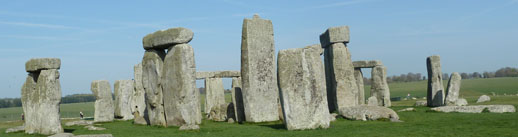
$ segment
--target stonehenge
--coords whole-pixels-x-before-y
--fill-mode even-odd
[[[148,123],[145,117],[144,118],[146,111],[145,93],[144,88],[142,82],[142,63],[140,63],[134,66],[134,91],[131,100],[130,105],[132,114],[134,115],[134,122],[137,124],[141,124],[145,125]]]
[[[246,119],[244,117],[243,98],[241,88],[241,73],[238,71],[214,71],[210,72],[196,72],[196,79],[201,80],[205,80],[205,106],[204,111],[206,116],[209,120],[218,121],[226,121],[230,119],[234,121],[242,122]],[[222,78],[232,78],[232,90],[231,88],[232,96],[232,103],[228,104],[225,101],[224,89],[223,85]],[[234,112],[228,112],[232,110]]]
[[[459,98],[461,83],[461,79],[462,79],[459,73],[455,72],[453,72],[450,76],[450,78],[447,87],[446,92],[445,105],[452,106],[463,106],[467,105],[467,101],[465,99]]]
[[[391,107],[390,94],[390,90],[388,86],[388,84],[386,80],[387,75],[386,68],[381,61],[377,60],[371,60],[369,61],[355,61],[354,60],[353,65],[355,69],[355,74],[356,80],[358,87],[359,90],[358,99],[360,102],[360,104],[364,104],[365,100],[364,93],[363,74],[361,71],[362,68],[371,68],[371,79],[372,77],[371,90],[370,95],[376,97],[378,105],[379,106]]]
[[[106,80],[96,80],[91,83],[91,90],[96,98],[95,104],[94,107],[94,122],[109,122],[114,120],[114,105],[112,97],[112,94],[109,82]]]
[[[134,81],[132,80],[116,80],[114,85],[115,105],[115,109],[114,113],[115,117],[124,120],[129,120],[134,118],[133,114],[131,110],[132,106],[130,105],[133,96],[132,96],[134,92]]]
[[[206,78],[205,81],[205,97],[206,95],[205,104],[205,109],[204,109],[208,119],[216,121],[224,121],[226,118],[226,109],[223,108],[225,107],[220,107],[225,105],[225,99],[223,83],[221,78]]]
[[[188,43],[193,39],[193,32],[189,29],[178,27],[159,31],[146,35],[143,39],[143,48],[146,50],[142,61],[142,81],[146,97],[146,107],[147,111],[144,116],[149,119],[149,125],[170,126],[176,126],[185,127],[182,129],[199,129],[198,124],[201,124],[201,118],[200,105],[198,101],[200,94],[195,88],[196,70],[193,48]],[[165,51],[167,48],[167,54]]]
[[[327,103],[325,77],[324,67],[320,57],[320,53],[310,48],[298,48],[296,49],[288,49],[279,51],[278,56],[278,77],[280,96],[285,125],[288,130],[299,130],[321,128],[328,128],[330,120],[328,107]]]
[[[431,110],[440,112],[444,112],[448,113],[451,112],[470,113],[483,113],[485,109],[486,110],[489,112],[494,113],[501,113],[512,112],[516,112],[516,108],[512,105],[478,105],[474,106],[443,106],[439,107],[431,108]]]
[[[324,47],[324,55],[325,71],[328,103],[329,111],[332,112],[338,111],[340,108],[358,105],[358,86],[354,74],[354,68],[353,64],[351,60],[351,55],[346,45],[349,41],[349,30],[348,26],[341,26],[337,27],[332,27],[328,29],[322,34],[320,36],[320,42],[323,49]]]
[[[262,122],[275,121],[279,120],[278,103],[279,96],[277,82],[277,72],[276,74],[277,65],[275,61],[275,50],[274,43],[273,26],[271,20],[261,19],[257,14],[251,19],[244,18],[243,22],[241,48],[241,70],[243,101],[245,112],[245,118],[247,122]]]
[[[24,129],[26,134],[39,134],[48,135],[62,133],[64,130],[61,124],[60,117],[60,113],[61,91],[59,70],[61,65],[61,60],[58,58],[33,58],[26,62],[25,67],[27,72],[29,73],[25,82],[21,89],[21,98],[23,110],[25,117]]]
[[[427,58],[427,64],[428,78],[427,99],[427,105],[430,107],[444,106],[445,97],[445,93],[443,85],[441,67],[440,60],[440,56],[436,55]]]
[[[239,77],[235,77],[233,78],[232,79],[232,90],[231,88],[232,96],[232,103],[234,106],[234,111],[235,116],[234,117],[236,122],[241,123],[245,120],[244,108],[243,103],[243,96],[241,86],[241,78]]]

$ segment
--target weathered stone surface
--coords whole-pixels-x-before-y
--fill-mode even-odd
[[[134,66],[134,91],[132,95],[130,105],[131,103],[131,111],[134,116],[135,122],[136,124],[137,122],[137,121],[142,124],[142,122],[146,122],[144,116],[143,118],[146,109],[145,96],[145,91],[142,82],[142,63],[140,63]],[[139,117],[136,116],[137,112],[139,116]]]
[[[454,105],[459,106],[464,106],[468,105],[468,104],[467,100],[463,98],[460,98],[456,100],[454,104]]]
[[[358,95],[357,93],[358,100],[358,104],[361,105],[365,104],[365,96],[364,89],[363,74],[361,70],[362,69],[356,68],[355,67],[354,74],[355,78],[358,89]]]
[[[228,103],[226,110],[226,117],[225,121],[226,121],[230,123],[231,120],[232,122],[232,124],[235,120],[233,119],[236,119],[235,115],[236,116],[234,107],[234,103],[233,102],[229,102],[231,103]]]
[[[131,104],[132,96],[134,92],[134,81],[132,80],[116,80],[114,85],[115,105],[115,109],[114,113],[116,118],[119,118],[123,120],[129,120],[134,118],[131,109]]]
[[[432,107],[442,106],[446,103],[444,103],[445,99],[445,93],[442,80],[442,75],[440,60],[440,56],[436,55],[427,58],[427,63],[428,79],[427,100],[427,106]]]
[[[196,87],[196,68],[193,48],[187,44],[179,44],[169,49],[164,61],[164,66],[162,76],[164,104],[165,112],[168,126],[196,125],[201,123],[201,111],[199,102],[200,94]]]
[[[410,107],[412,108],[407,108],[399,110],[397,111],[399,112],[412,111],[416,111],[415,108]]]
[[[484,110],[485,109],[492,113],[499,113],[512,112],[516,112],[515,107],[512,105],[479,105],[475,106],[446,106],[431,108],[431,110],[442,112],[451,112],[470,113],[482,113]]]
[[[353,62],[353,66],[356,68],[373,68],[377,66],[383,66],[383,63],[381,61],[377,60],[368,60],[370,61],[365,60],[363,61],[355,61]]]
[[[205,80],[205,94],[206,92],[205,98],[206,96],[205,103],[205,112],[207,116],[207,118],[216,121],[224,121],[226,117],[226,108],[224,112],[222,107],[221,109],[221,106],[227,104],[225,103],[224,90],[223,83],[221,78],[208,78],[206,79]]]
[[[42,70],[53,69],[60,69],[61,61],[59,58],[33,58],[26,62],[25,67],[26,71],[29,72],[34,72]]]
[[[77,121],[73,121],[67,122],[64,124],[67,126],[84,126],[91,125],[95,122],[94,121],[78,120]]]
[[[88,125],[88,126],[83,127],[91,131],[95,131],[106,130],[106,128],[98,127],[96,127],[92,125]]]
[[[144,49],[148,50],[149,49],[166,49],[176,44],[179,44],[186,43],[190,42],[193,38],[194,33],[189,29],[180,27],[176,27],[178,28],[169,28],[171,29],[157,31],[153,33],[146,35],[143,39],[143,45]]]
[[[149,118],[149,124],[152,125],[166,126],[165,116],[163,102],[162,84],[161,81],[163,64],[163,60],[165,56],[164,50],[158,50],[153,49],[149,50],[146,50],[142,62],[142,67],[143,72],[142,77],[143,85],[145,92],[146,100],[146,104],[147,114],[143,116]]]
[[[378,106],[378,102],[377,97],[373,96],[372,96],[368,98],[368,104],[366,105],[371,106]]]
[[[445,101],[446,105],[456,105],[458,98],[461,85],[461,77],[459,73],[455,72],[453,72],[450,76],[450,77],[447,88],[446,93],[446,99]]]
[[[325,70],[327,89],[327,96],[330,113],[331,112],[339,111],[338,110],[343,107],[356,106],[358,103],[357,96],[358,92],[358,88],[354,74],[354,68],[352,64],[351,57],[348,49],[344,43],[336,43],[331,45],[326,48],[324,54],[325,66]]]
[[[339,115],[335,113],[330,113],[330,122],[336,121],[336,117]]]
[[[214,78],[228,78],[239,77],[241,76],[240,71],[215,71],[211,72],[196,72],[196,79]]]
[[[314,45],[310,45],[303,48],[305,49],[309,49],[313,51],[314,52],[316,53],[314,54],[323,55],[324,53],[324,48],[321,48],[323,47],[319,44],[312,44]]]
[[[371,73],[372,77],[371,90],[371,96],[375,96],[376,97],[378,101],[378,105],[381,106],[390,107],[391,105],[390,96],[390,92],[388,84],[386,80],[387,79],[386,76],[387,76],[386,67],[382,66],[377,66],[373,68]]]
[[[337,27],[331,27],[327,29],[324,33],[320,35],[320,42],[323,48],[327,48],[326,47],[335,43],[348,43],[349,41],[349,27],[347,26],[341,26]]]
[[[184,125],[180,127],[179,130],[198,130],[201,128],[197,125]]]
[[[242,33],[241,58],[241,67],[243,100],[245,111],[245,117],[247,122],[260,122],[275,121],[279,119],[278,115],[277,102],[279,98],[277,82],[277,78],[275,56],[275,52],[273,32],[273,26],[270,20],[261,19],[258,15],[254,15],[254,19],[244,19]]]
[[[19,126],[11,128],[6,129],[5,133],[11,133],[24,131],[24,127],[25,128],[22,124],[22,126]]]
[[[486,102],[490,101],[490,97],[486,95],[483,95],[479,97],[476,103],[479,103]]]
[[[30,134],[37,133],[47,135],[49,135],[63,132],[63,129],[61,125],[59,111],[61,99],[61,90],[59,78],[59,73],[57,69],[48,69],[42,70],[39,73],[35,72],[30,73],[22,89],[22,104],[25,115],[25,132]]]
[[[232,96],[232,101],[234,106],[235,114],[235,121],[237,121],[239,123],[243,123],[241,122],[245,121],[245,116],[243,100],[243,96],[241,88],[241,78],[239,77],[234,77],[236,78],[232,78],[232,90],[231,88]]]
[[[313,49],[288,49],[279,51],[278,56],[278,73],[279,89],[281,97],[280,99],[284,116],[284,124],[288,130],[298,130],[322,128],[328,128],[330,123],[329,112],[327,102],[324,66],[318,52],[309,51]]]
[[[386,107],[376,106],[354,106],[352,107],[345,107],[340,109],[340,115],[348,119],[355,120],[376,120],[382,118],[390,119],[395,121],[399,120],[399,117],[396,112],[395,112],[391,109]]]
[[[427,101],[425,100],[418,100],[420,101],[415,101],[417,102],[413,105],[416,106],[427,106]]]
[[[96,98],[95,104],[94,117],[94,122],[108,122],[113,121],[114,117],[114,104],[112,96],[112,94],[109,82],[106,80],[96,80],[91,83],[91,90]]]

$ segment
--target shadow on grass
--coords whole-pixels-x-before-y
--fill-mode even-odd
[[[77,129],[66,129],[65,127],[64,132],[67,133],[72,133]]]
[[[88,118],[84,118],[83,120],[94,120],[94,118],[90,118],[92,117]]]
[[[258,126],[260,126],[267,127],[278,130],[286,130],[285,126],[282,124],[262,124]]]

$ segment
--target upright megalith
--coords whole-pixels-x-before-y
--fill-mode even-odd
[[[358,88],[358,92],[357,96],[358,100],[358,105],[362,105],[365,104],[365,98],[364,87],[363,74],[361,70],[361,68],[355,68],[354,70],[354,74],[356,81],[356,82]]]
[[[145,92],[146,100],[147,117],[149,118],[149,124],[152,125],[166,126],[165,115],[163,103],[162,85],[161,80],[162,75],[163,60],[165,56],[164,50],[148,49],[144,54],[142,62],[142,81]]]
[[[165,114],[168,126],[174,126],[195,127],[201,123],[201,111],[199,101],[200,94],[195,87],[196,77],[196,71],[194,53],[193,48],[188,44],[178,44],[168,48],[168,52],[164,60],[163,72],[162,80],[164,103]]]
[[[116,80],[114,85],[115,105],[115,109],[114,113],[115,117],[124,120],[129,120],[134,118],[133,114],[131,110],[132,106],[131,105],[132,96],[134,92],[134,81],[132,80]]]
[[[348,26],[341,26],[339,27],[332,27],[328,29],[324,33],[320,35],[320,39],[321,45],[324,49],[325,73],[326,77],[327,91],[327,96],[329,108],[329,112],[335,112],[344,107],[355,106],[358,104],[358,86],[354,74],[354,67],[351,59],[351,55],[346,45],[349,41],[349,30]]]
[[[232,90],[231,88],[232,96],[232,100],[234,107],[234,109],[235,119],[233,119],[239,123],[242,123],[245,119],[245,115],[243,101],[243,96],[241,86],[241,78],[239,77],[236,77],[232,78]]]
[[[387,77],[386,67],[382,66],[377,66],[373,68],[371,73],[372,75],[371,92],[371,96],[375,96],[376,97],[378,101],[378,105],[381,106],[390,107],[391,105],[390,96],[390,92],[388,84],[386,78],[387,80],[386,75]]]
[[[284,124],[288,130],[298,130],[322,128],[329,128],[330,119],[326,95],[325,73],[323,64],[320,57],[319,52],[308,48],[300,48],[298,49],[288,49],[279,51],[278,56],[278,75],[280,98],[284,119]]]
[[[242,31],[241,56],[241,66],[243,101],[244,104],[246,121],[251,122],[263,122],[279,120],[278,111],[278,105],[277,101],[279,98],[277,83],[277,79],[275,57],[275,52],[273,32],[273,26],[270,20],[261,19],[257,14],[251,19],[244,19]]]
[[[221,106],[226,104],[225,101],[224,91],[222,79],[220,78],[206,78],[205,81],[205,109],[205,113],[208,119],[216,121],[224,121],[226,118],[226,108],[224,112],[221,107]]]
[[[446,99],[445,101],[446,105],[452,106],[453,105],[464,105],[462,104],[458,104],[460,87],[461,85],[461,79],[462,79],[459,73],[455,72],[453,72],[450,77],[447,88],[446,93]]]
[[[32,59],[26,62],[26,70],[29,74],[22,88],[22,98],[21,98],[23,109],[25,116],[25,133],[33,134],[35,133],[47,135],[61,133],[63,132],[60,119],[60,114],[61,90],[59,78],[60,76],[58,69],[60,68],[61,62],[59,58],[39,58],[37,59]]]
[[[430,107],[444,106],[445,97],[445,93],[443,85],[441,67],[440,60],[440,56],[436,55],[427,58],[427,64],[428,78],[427,99],[427,105]]]
[[[134,66],[134,91],[132,94],[130,105],[131,107],[131,111],[134,115],[135,123],[142,124],[147,124],[146,118],[144,117],[146,112],[145,93],[142,81],[142,63],[140,63]]]
[[[96,98],[95,104],[94,117],[94,122],[110,122],[114,120],[114,106],[111,89],[109,82],[106,80],[96,80],[91,83],[91,90]]]

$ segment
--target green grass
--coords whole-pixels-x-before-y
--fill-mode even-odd
[[[133,125],[130,121],[119,121],[108,123],[103,123],[98,127],[104,127],[108,129],[104,131],[89,131],[80,126],[64,127],[66,131],[77,135],[84,134],[96,134],[109,133],[115,136],[121,136],[125,137],[132,136],[281,136],[292,137],[309,136],[362,136],[514,136],[518,135],[518,113],[505,113],[501,114],[487,113],[476,114],[428,112],[429,108],[425,107],[414,107],[418,110],[414,112],[398,112],[400,119],[405,122],[398,123],[379,121],[352,121],[339,118],[337,121],[331,123],[330,129],[322,129],[299,131],[287,131],[281,122],[233,124],[222,122],[215,122],[204,120],[199,131],[179,131],[177,127],[171,127],[165,128],[161,127]],[[463,80],[461,90],[461,97],[465,97],[470,105],[489,104],[509,104],[518,106],[518,96],[501,96],[505,93],[515,95],[518,90],[518,78],[497,78],[493,79],[485,79]],[[392,97],[401,96],[405,96],[408,92],[415,96],[425,96],[426,92],[426,81],[419,82],[397,83],[389,84]],[[62,117],[77,117],[78,111],[83,111],[87,116],[91,116],[93,111],[93,103],[77,103],[75,104],[65,104],[61,105]],[[0,122],[0,137],[7,136],[38,136],[36,135],[27,135],[23,133],[18,133],[4,134],[5,128],[21,125],[20,121],[12,122]],[[413,106],[416,100],[409,100],[405,101],[396,101],[392,102],[394,111]],[[18,116],[21,112],[21,108],[6,108],[0,110],[0,117],[6,114],[14,114]],[[475,103],[479,96],[483,94],[491,95],[491,91],[496,93],[500,96],[491,96],[491,102]],[[226,101],[230,103],[230,94],[225,94]],[[202,106],[204,101],[203,94],[201,98]],[[367,95],[370,87],[366,87]]]

